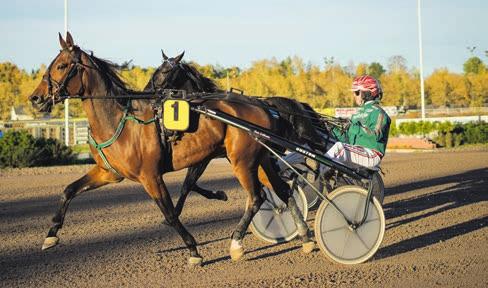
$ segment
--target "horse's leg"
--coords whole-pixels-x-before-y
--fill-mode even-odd
[[[251,164],[254,160],[245,159],[237,162],[233,162],[233,170],[242,187],[248,192],[248,196],[246,204],[245,212],[232,235],[231,239],[230,253],[232,260],[237,261],[244,255],[244,250],[242,247],[242,241],[250,223],[255,214],[259,211],[260,207],[264,200],[261,194],[261,185],[259,182],[257,175],[257,168],[255,164]]]
[[[204,189],[200,187],[196,184],[197,181],[201,176],[207,167],[211,159],[207,159],[194,166],[189,167],[183,184],[181,189],[180,196],[177,203],[175,210],[178,216],[181,214],[184,204],[188,195],[191,190],[196,192],[200,194],[208,199],[216,199],[226,201],[227,197],[224,191],[213,191]]]
[[[156,203],[162,212],[168,224],[174,228],[179,234],[185,243],[190,252],[189,265],[201,265],[203,258],[199,254],[196,247],[196,242],[194,238],[185,228],[179,220],[165,184],[161,176],[159,175],[144,175],[140,180],[145,189],[150,196]]]
[[[273,190],[282,201],[287,204],[289,208],[295,223],[298,229],[298,233],[302,240],[302,246],[304,253],[310,253],[314,248],[315,244],[310,238],[309,228],[306,222],[304,221],[302,213],[300,211],[292,194],[293,194],[289,185],[282,180],[273,168],[269,157],[263,157],[260,167],[264,170],[259,169],[259,178],[262,183],[269,188],[273,188]]]
[[[57,231],[62,228],[66,212],[71,201],[74,197],[80,193],[97,188],[110,183],[119,182],[124,179],[108,171],[102,169],[96,166],[81,178],[70,184],[66,187],[61,198],[60,205],[56,213],[52,219],[53,223],[43,244],[42,249],[43,250],[53,247],[58,243]]]

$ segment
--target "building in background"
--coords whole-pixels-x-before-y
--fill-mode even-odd
[[[11,110],[10,120],[14,121],[18,121],[33,120],[34,118],[26,113],[24,111],[24,106],[19,106],[17,107],[12,107]]]
[[[51,138],[56,139],[63,143],[65,142],[65,132],[64,119],[46,119],[44,120],[13,120],[4,122],[0,121],[0,133],[3,134],[9,130],[25,130],[35,137]],[[88,121],[84,118],[73,118],[69,120],[70,137],[69,142],[71,145],[84,144],[88,143]]]

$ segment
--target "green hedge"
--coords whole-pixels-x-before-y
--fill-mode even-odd
[[[390,136],[407,135],[426,135],[436,131],[438,136],[434,139],[440,146],[451,147],[466,144],[488,143],[488,123],[484,122],[475,122],[464,124],[456,124],[449,122],[424,122],[422,121],[418,122],[405,122],[400,124],[398,129],[393,121],[390,130]]]
[[[0,140],[0,168],[11,167],[17,168],[39,166],[59,165],[71,163],[73,161],[74,157],[71,149],[57,140],[53,139],[35,138],[25,131],[7,131]]]

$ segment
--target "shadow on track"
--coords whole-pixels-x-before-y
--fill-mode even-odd
[[[67,215],[68,219],[73,211],[79,211],[89,209],[97,209],[147,201],[149,203],[153,202],[144,191],[143,187],[137,183],[128,181],[130,185],[118,184],[114,184],[81,194],[71,204]],[[4,201],[0,202],[0,216],[2,220],[17,221],[31,217],[52,217],[54,214],[59,204],[58,202],[62,195],[62,188],[59,193],[52,195],[42,196],[17,200]],[[220,190],[228,191],[236,188],[237,182],[234,177],[224,177],[226,178],[208,180],[199,182],[203,187],[218,188]],[[172,197],[179,197],[180,183],[170,183],[167,188],[171,191]],[[196,192],[191,194],[199,195]]]
[[[411,214],[417,214],[425,210],[430,210],[422,214],[391,222],[387,225],[387,229],[409,224],[415,221],[428,218],[449,210],[476,203],[484,202],[488,201],[488,168],[472,170],[467,172],[393,187],[388,189],[388,195],[393,195],[418,189],[429,187],[447,185],[448,187],[426,194],[390,203],[384,206],[386,219],[390,219]],[[432,245],[440,241],[445,241],[449,239],[481,229],[487,225],[488,221],[488,216],[480,218],[470,219],[468,221],[447,227],[395,243],[380,249],[374,259],[380,259],[398,255],[407,252]]]

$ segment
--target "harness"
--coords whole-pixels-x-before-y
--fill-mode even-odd
[[[72,61],[71,67],[64,78],[59,82],[55,80],[51,77],[51,72],[52,66],[56,61],[59,56],[54,59],[48,67],[46,75],[43,77],[43,81],[47,81],[48,91],[48,95],[50,95],[54,104],[64,99],[77,98],[83,99],[84,98],[88,99],[107,98],[105,97],[85,97],[79,96],[84,93],[84,86],[80,84],[80,88],[76,96],[69,96],[66,89],[71,79],[79,73],[83,77],[82,69],[86,68],[100,70],[97,64],[89,56],[88,59],[94,67],[92,67],[81,62],[81,57],[80,53],[73,55],[71,49],[62,49],[65,50],[69,50],[69,55]],[[93,136],[91,129],[89,127],[88,136],[88,142],[96,149],[106,168],[118,176],[123,177],[118,171],[111,166],[103,150],[104,149],[110,147],[120,136],[125,127],[126,121],[132,121],[141,125],[148,125],[157,122],[158,118],[157,116],[147,120],[143,120],[129,114],[129,109],[131,106],[131,98],[128,98],[127,104],[114,134],[110,139],[101,143],[97,143]],[[162,145],[165,154],[170,154],[171,146],[163,142]],[[53,94],[53,87],[57,90]]]
[[[151,85],[154,91],[145,94],[137,95],[118,95],[118,98],[124,98],[128,99],[121,118],[113,135],[107,140],[101,143],[97,143],[93,136],[91,129],[89,129],[88,138],[88,142],[96,149],[106,168],[106,169],[119,176],[123,177],[116,169],[111,166],[103,150],[111,146],[120,136],[125,127],[126,121],[132,121],[140,125],[147,125],[155,123],[159,132],[164,155],[171,157],[172,143],[178,139],[179,132],[168,133],[157,120],[162,119],[162,107],[161,102],[167,97],[160,97],[148,96],[158,93],[170,95],[175,91],[182,92],[182,90],[176,90],[168,89],[170,85],[176,78],[180,70],[181,70],[196,84],[197,88],[203,90],[195,76],[182,65],[173,61],[173,59],[166,60],[171,68],[167,73],[164,83],[156,90],[154,78],[151,78]],[[46,76],[43,80],[47,82],[48,86],[48,93],[52,98],[53,104],[64,99],[76,98],[83,99],[106,99],[106,96],[81,96],[85,90],[82,84],[80,88],[76,95],[70,96],[66,89],[71,79],[79,73],[82,78],[84,68],[100,70],[97,64],[89,56],[88,58],[93,67],[87,65],[81,62],[81,55],[78,53],[74,55],[70,54],[72,62],[66,76],[58,82],[51,78],[51,69],[53,64],[57,58],[50,64],[47,70]],[[225,100],[231,102],[246,103],[264,108],[272,120],[279,118],[280,111],[268,105],[260,99],[253,101],[243,101],[237,98],[232,99],[232,95],[238,95],[231,91],[223,93],[197,93],[191,96],[199,96],[201,101],[212,100]],[[134,115],[128,114],[132,99],[158,99],[153,108],[156,116],[148,120],[143,120],[138,118]],[[190,96],[185,91],[183,98]],[[53,89],[53,85],[56,90],[54,93]],[[182,69],[175,69],[177,67]]]
[[[107,159],[103,149],[110,146],[118,139],[122,132],[124,128],[127,121],[129,120],[142,125],[147,125],[156,122],[156,116],[148,120],[143,120],[138,118],[133,115],[129,115],[129,112],[128,112],[131,102],[129,101],[125,109],[122,117],[114,134],[111,138],[106,141],[99,144],[97,143],[92,134],[91,129],[89,129],[88,134],[88,140],[89,144],[93,146],[97,150],[99,155],[102,159],[106,168],[118,176],[123,177],[118,171],[111,166]]]

